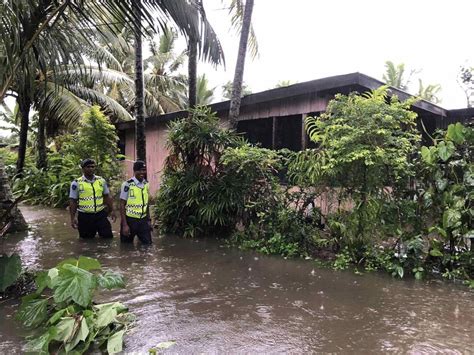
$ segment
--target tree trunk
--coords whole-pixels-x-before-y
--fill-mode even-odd
[[[9,231],[17,231],[26,230],[28,226],[27,225],[22,214],[21,213],[16,204],[17,201],[14,201],[10,187],[7,175],[4,168],[4,161],[0,156],[0,238]]]
[[[143,67],[142,45],[141,12],[141,0],[136,0],[132,2],[134,11],[135,21],[135,29],[134,33],[135,37],[135,126],[136,148],[136,154],[137,160],[141,160],[146,162],[146,140],[145,129],[144,104],[144,90]]]
[[[30,97],[26,94],[19,94],[18,99],[19,111],[21,116],[21,120],[19,136],[19,144],[16,171],[17,174],[21,174],[23,170],[25,160],[27,144],[27,140],[29,125],[29,115],[30,109],[32,102]],[[25,91],[29,91],[27,87]]]
[[[230,101],[229,118],[230,124],[233,129],[237,128],[237,119],[240,113],[241,95],[245,62],[249,33],[254,2],[254,0],[247,0],[245,6],[242,27],[237,60],[233,82],[231,102]]]
[[[189,104],[188,107],[191,109],[196,106],[197,90],[197,42],[190,37],[188,47],[188,74],[189,96],[188,100]]]
[[[39,113],[38,125],[37,140],[36,144],[37,152],[37,156],[36,167],[39,169],[46,169],[47,167],[46,141],[45,132],[45,120],[46,118],[44,113],[41,110]]]

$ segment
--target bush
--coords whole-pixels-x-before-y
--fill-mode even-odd
[[[26,347],[28,352],[41,353],[84,353],[92,347],[107,349],[108,353],[116,353],[122,351],[123,337],[133,319],[132,315],[127,312],[127,308],[119,302],[100,304],[93,304],[92,299],[94,292],[98,289],[110,289],[124,287],[124,282],[120,275],[109,272],[97,273],[102,267],[97,260],[81,256],[77,259],[69,259],[62,262],[52,269],[39,273],[36,278],[37,291],[23,298],[17,317],[25,327],[42,332],[31,336]]]
[[[22,196],[22,200],[27,203],[46,205],[56,207],[65,207],[69,199],[69,189],[71,182],[81,174],[79,165],[81,160],[87,157],[93,157],[97,163],[97,174],[111,179],[111,183],[121,180],[121,169],[117,144],[118,138],[115,132],[115,127],[109,123],[107,119],[97,106],[93,106],[90,111],[85,113],[83,122],[75,134],[58,137],[58,152],[49,152],[47,156],[48,168],[44,169],[38,169],[32,163],[26,164],[22,177],[14,180],[13,187],[14,193],[18,196]]]
[[[221,157],[226,148],[241,146],[245,143],[237,134],[220,128],[218,118],[207,108],[199,107],[192,111],[189,118],[172,122],[169,127],[168,145],[169,155],[166,161],[161,188],[158,193],[155,211],[156,218],[159,223],[159,228],[162,233],[171,233],[194,237],[195,236],[212,234],[220,236],[228,234],[234,227],[237,220],[236,215],[237,211],[235,202],[239,199],[241,192],[234,184],[235,178],[228,174],[221,161]]]

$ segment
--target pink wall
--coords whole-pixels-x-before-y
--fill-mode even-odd
[[[161,175],[165,160],[168,154],[168,150],[165,148],[167,137],[167,128],[165,123],[158,123],[148,124],[147,122],[146,133],[147,167],[147,178],[150,184],[150,191],[153,197],[159,188],[161,181]],[[125,166],[125,171],[127,178],[133,176],[133,163],[136,159],[135,138],[134,130],[130,129],[126,131],[125,152],[126,157]]]

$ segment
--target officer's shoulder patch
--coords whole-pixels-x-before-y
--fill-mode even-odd
[[[72,185],[72,190],[76,190],[77,189],[77,185],[75,184]]]
[[[129,186],[127,185],[124,186],[124,191],[127,192],[129,191]]]

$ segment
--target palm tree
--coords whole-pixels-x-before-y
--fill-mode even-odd
[[[230,103],[229,116],[230,126],[235,129],[237,125],[237,119],[240,112],[241,94],[245,61],[247,51],[247,47],[251,23],[252,12],[253,10],[254,0],[246,0],[242,21],[241,35],[240,38],[238,54],[233,83],[232,91],[232,95]]]
[[[209,84],[208,80],[205,75],[204,73],[197,78],[196,102],[197,105],[207,105],[211,104],[214,98],[214,93],[215,87],[213,88],[209,88]]]
[[[419,80],[419,85],[418,96],[423,99],[427,101],[429,101],[435,104],[441,103],[441,99],[437,96],[438,94],[441,90],[441,86],[438,84],[432,84],[426,86],[426,88],[423,84],[421,79],[417,79]]]
[[[410,71],[408,77],[405,76],[405,64],[403,63],[396,65],[391,61],[386,61],[385,64],[386,71],[383,76],[383,80],[389,85],[393,87],[398,88],[405,91],[408,91],[408,87],[412,76],[420,71],[414,69]]]
[[[222,95],[225,99],[229,99],[230,100],[232,96],[232,90],[233,82],[229,81],[222,85]],[[241,98],[242,97],[252,94],[252,90],[244,81],[242,84],[241,94]]]
[[[142,5],[141,0],[136,0],[132,2],[133,6],[133,11],[135,18],[134,24],[135,46],[135,132],[136,156],[138,160],[146,161],[146,140],[145,127],[144,104],[144,90],[143,67],[142,44],[142,29],[141,20],[142,22],[141,9]]]
[[[96,38],[90,35],[92,29],[97,29],[97,32],[102,33],[101,28],[116,31],[120,24],[132,30],[139,26],[143,29],[147,25],[151,25],[157,22],[162,25],[171,19],[185,35],[203,33],[199,38],[200,49],[203,57],[219,64],[222,59],[222,52],[215,45],[216,38],[207,32],[200,32],[200,20],[197,8],[185,0],[143,0],[141,7],[132,11],[132,6],[129,2],[115,1],[104,2],[88,1],[77,2],[68,0],[12,0],[0,2],[1,20],[0,27],[0,103],[6,95],[15,95],[19,106],[22,119],[21,124],[20,144],[17,168],[19,172],[23,169],[29,120],[29,112],[33,103],[31,92],[34,92],[35,74],[52,70],[54,74],[62,67],[83,64],[81,45],[75,45],[79,37],[93,48]],[[68,25],[74,27],[74,31],[60,31],[61,25],[64,29]],[[138,20],[142,17],[144,24]]]

